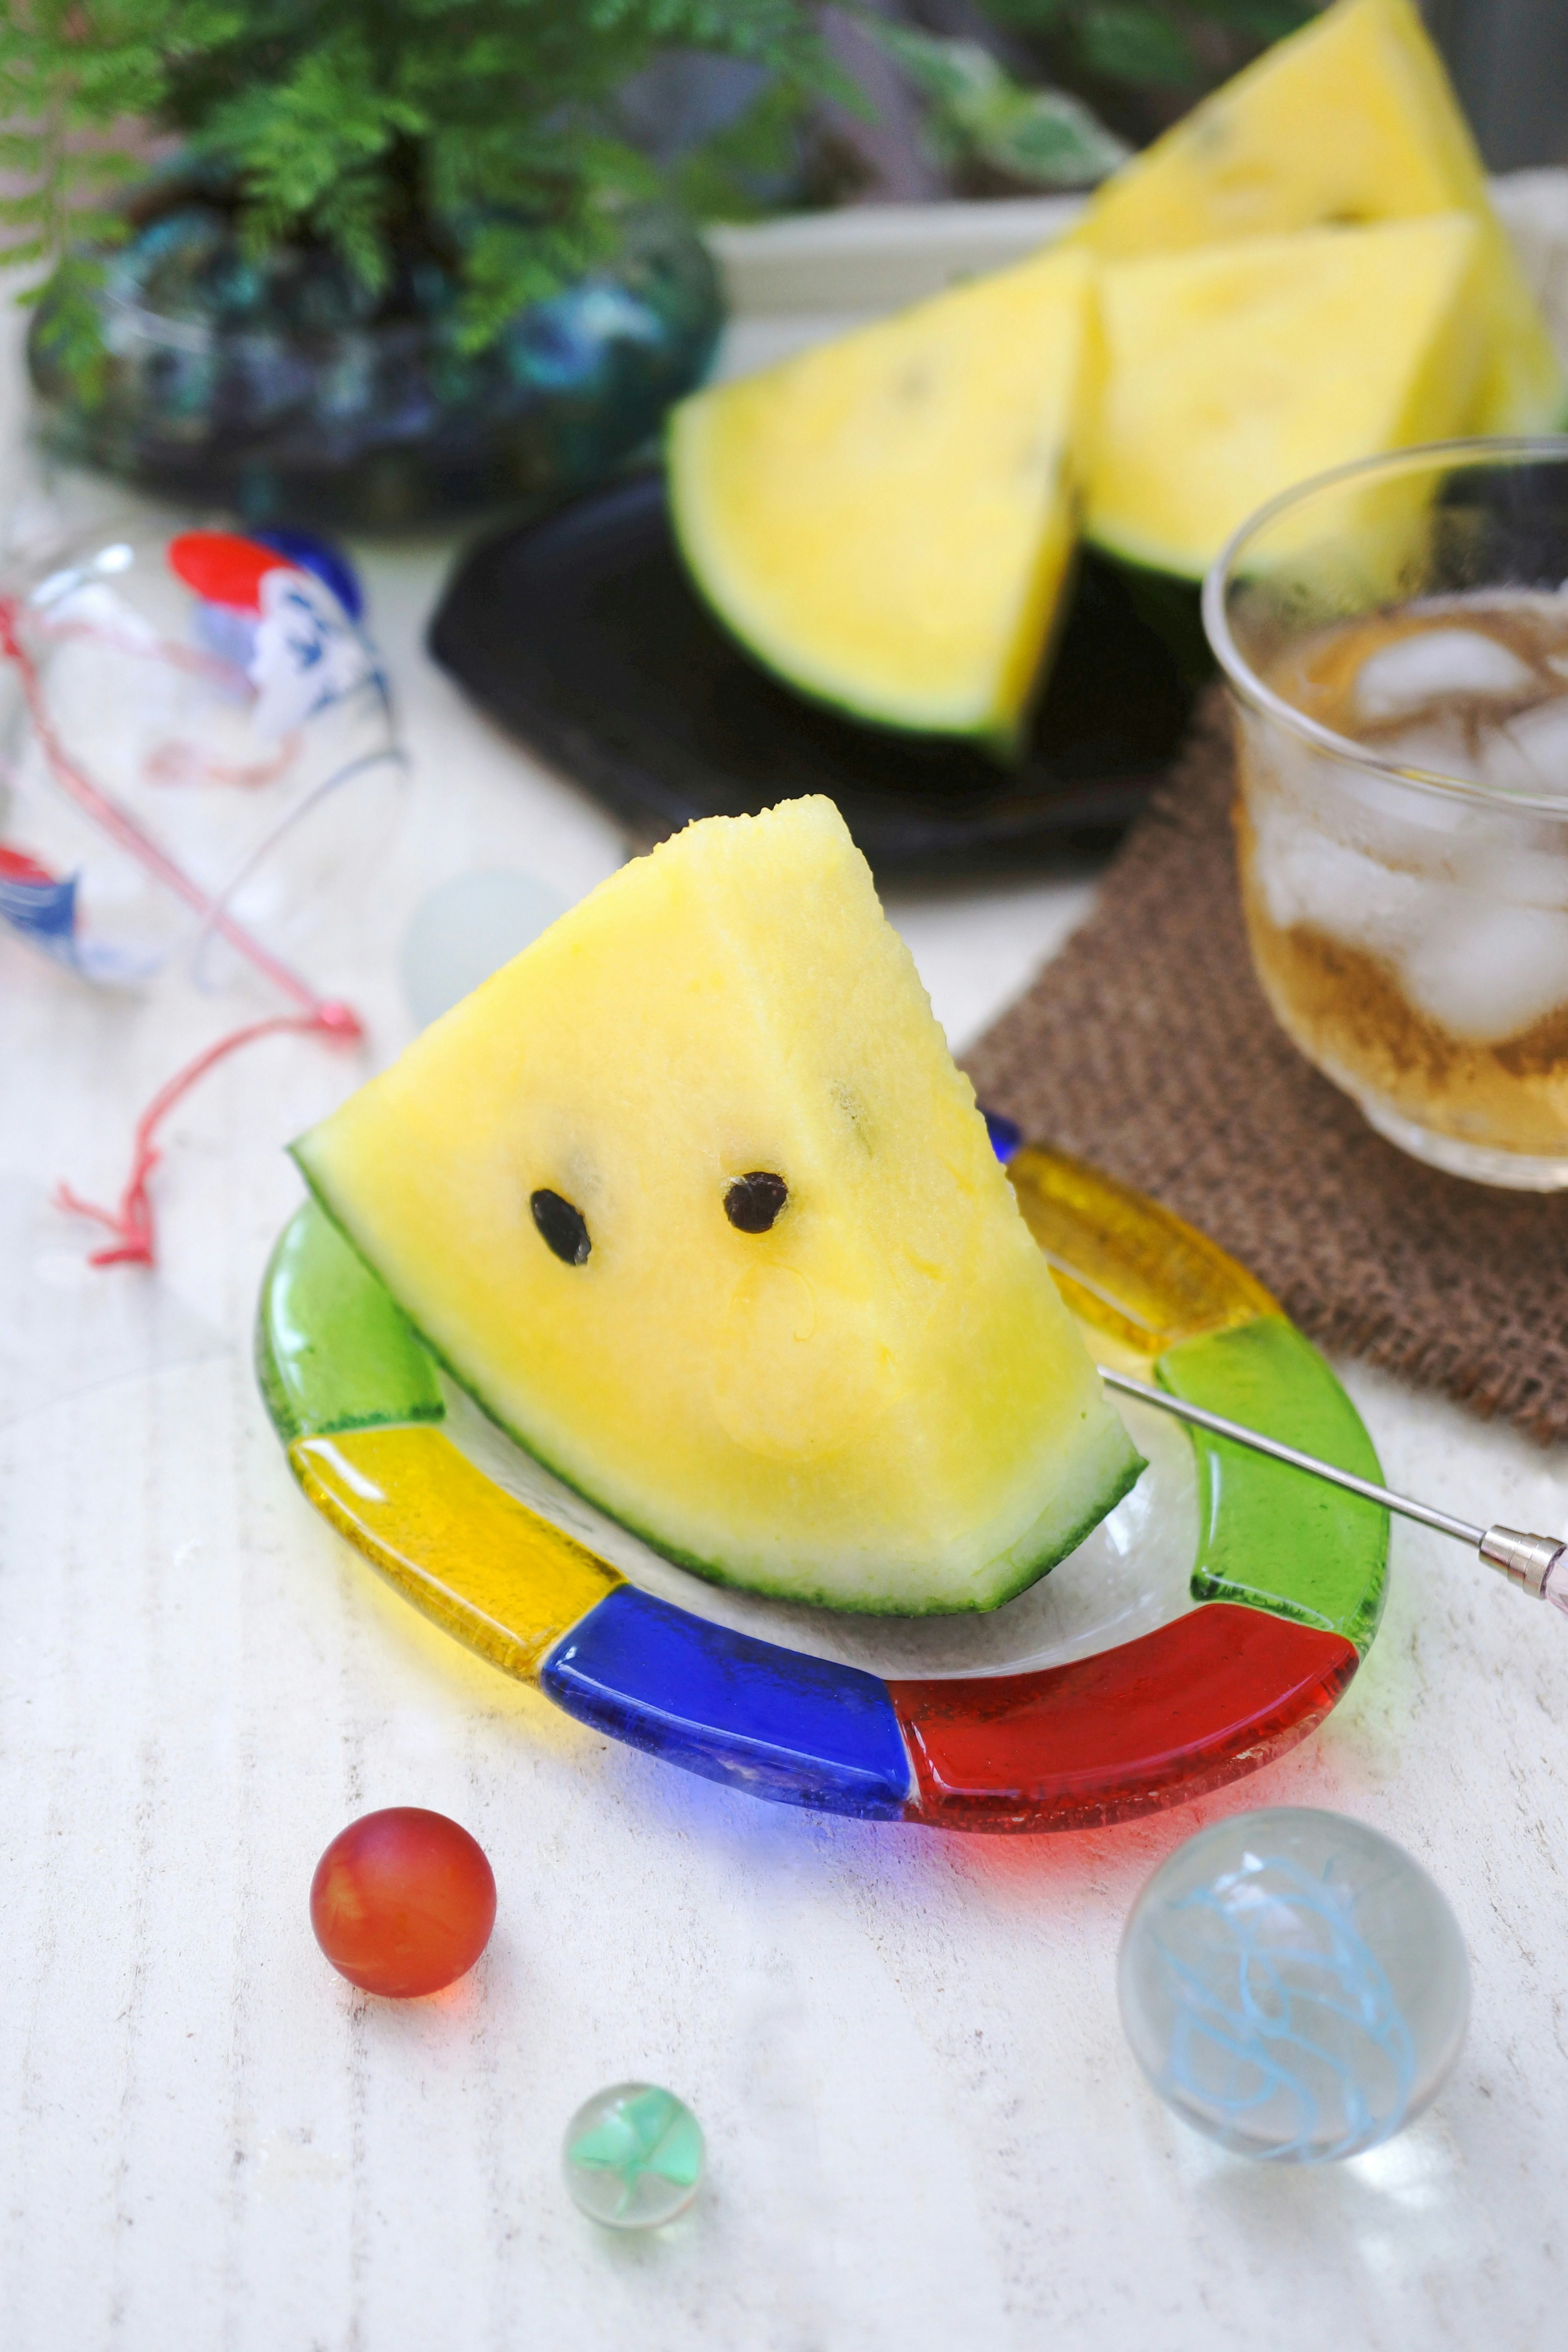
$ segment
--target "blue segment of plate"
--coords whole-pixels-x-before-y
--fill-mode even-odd
[[[709,1777],[780,1801],[878,1820],[901,1818],[912,1793],[910,1768],[886,1685],[868,1673],[734,1633],[626,1585],[606,1598],[557,1646],[542,1669],[541,1686],[565,1711],[610,1735]]]

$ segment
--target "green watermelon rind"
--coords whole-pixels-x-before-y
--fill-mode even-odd
[[[1017,760],[1038,699],[1045,687],[1077,570],[1069,556],[1028,693],[1016,717],[1006,721],[984,714],[946,721],[900,712],[873,698],[859,698],[851,688],[811,680],[763,632],[750,628],[726,608],[700,551],[702,537],[682,489],[682,471],[674,455],[678,436],[678,412],[668,421],[665,435],[665,475],[671,529],[688,579],[714,624],[774,681],[814,706],[889,735],[926,737],[975,745],[1005,766]]]
[[[1119,1421],[1113,1419],[1105,1434],[1121,1438],[1120,1458],[1088,1510],[1078,1517],[1065,1533],[1047,1537],[1022,1563],[1005,1553],[989,1566],[1009,1579],[985,1596],[942,1606],[872,1601],[853,1603],[838,1594],[759,1576],[741,1578],[722,1565],[684,1551],[668,1538],[609,1508],[607,1505],[521,1432],[492,1403],[476,1382],[424,1328],[388,1285],[322,1187],[302,1154],[307,1137],[288,1146],[314,1200],[373,1277],[387,1292],[430,1357],[497,1428],[567,1488],[666,1559],[715,1586],[847,1614],[900,1617],[949,1617],[989,1613],[1031,1588],[1089,1537],[1134,1486],[1147,1465]]]
[[[1202,635],[1197,599],[1214,559],[1235,526],[1231,522],[1208,555],[1194,555],[1131,531],[1100,525],[1085,526],[1082,544],[1118,567],[1127,581],[1138,610],[1169,646],[1189,676],[1207,676],[1215,665]],[[1512,419],[1489,425],[1483,437],[1551,437],[1568,433],[1568,395],[1565,392],[1560,405],[1526,408]],[[1380,453],[1393,458],[1402,453],[1397,447]]]

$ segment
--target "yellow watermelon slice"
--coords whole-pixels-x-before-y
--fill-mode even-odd
[[[867,866],[830,802],[811,797],[756,817],[702,821],[622,869],[294,1148],[313,1191],[461,1383],[537,1457],[664,1552],[712,1580],[846,1610],[910,1613],[989,1610],[1036,1580],[1082,1538],[1133,1482],[1142,1467],[1024,1223],[901,940],[882,916]]]
[[[1477,221],[1482,246],[1478,331],[1485,354],[1462,430],[1485,434],[1553,430],[1568,414],[1568,386],[1519,260],[1489,205],[1482,166],[1444,69],[1412,0],[1337,0],[1337,4],[1246,68],[1108,181],[1068,241],[1111,261],[1320,226],[1363,225],[1465,210]]]
[[[668,438],[668,476],[675,530],[689,569],[716,614],[757,658],[796,688],[864,719],[902,729],[980,738],[1005,751],[1018,736],[1045,660],[1076,536],[1076,452],[1099,378],[1091,271],[1082,256],[1051,253],[956,289],[755,375],[695,394],[674,411]]]
[[[1483,240],[1470,215],[1452,214],[1430,219],[1254,240],[1105,268],[1100,280],[1110,372],[1092,467],[1086,533],[1098,547],[1149,570],[1199,580],[1232,530],[1267,499],[1330,466],[1461,432],[1485,350],[1476,330],[1476,286]]]

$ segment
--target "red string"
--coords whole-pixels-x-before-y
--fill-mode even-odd
[[[227,911],[221,900],[214,901],[134,818],[70,759],[52,722],[39,674],[18,634],[21,614],[16,598],[0,595],[0,656],[16,666],[33,731],[55,781],[126,850],[247,959],[286,995],[315,1013],[319,1003],[309,985],[279,960]]]
[[[56,1188],[55,1203],[62,1211],[91,1219],[108,1229],[114,1242],[92,1254],[89,1262],[97,1267],[127,1262],[153,1266],[156,1261],[154,1223],[147,1182],[162,1158],[154,1140],[158,1128],[175,1105],[219,1061],[254,1041],[276,1034],[323,1034],[344,1045],[358,1041],[364,1033],[357,1015],[345,1003],[328,1002],[307,1016],[281,1015],[250,1024],[218,1040],[166,1082],[142,1117],[135,1129],[132,1171],[116,1210],[110,1211],[82,1201],[63,1182]]]
[[[218,902],[213,901],[134,819],[71,761],[53,727],[37,669],[18,635],[20,613],[15,597],[0,596],[0,657],[16,665],[34,731],[55,780],[125,848],[305,1011],[253,1024],[221,1039],[174,1076],[160,1091],[135,1127],[132,1172],[114,1212],[83,1202],[63,1182],[56,1188],[55,1202],[62,1211],[89,1218],[107,1228],[114,1242],[89,1256],[95,1267],[127,1262],[153,1266],[156,1261],[154,1222],[147,1185],[161,1158],[153,1139],[171,1108],[218,1062],[260,1037],[277,1034],[323,1034],[346,1045],[363,1037],[363,1025],[352,1008],[342,1003],[321,1001],[304,981],[279,961]],[[182,648],[159,647],[160,656],[187,662]]]

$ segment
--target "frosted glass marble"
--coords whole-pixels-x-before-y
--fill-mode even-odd
[[[1139,1895],[1121,1942],[1119,1990],[1123,2023],[1136,2056],[1157,2092],[1186,2121],[1234,2152],[1272,2161],[1321,2162],[1352,2156],[1393,2137],[1430,2102],[1451,2069],[1463,2042],[1468,2012],[1468,1967],[1454,1913],[1432,1880],[1398,1845],[1363,1824],[1321,1810],[1280,1808],[1237,1815],[1194,1836],[1165,1861]]]
[[[568,2189],[578,2208],[594,2221],[622,2230],[649,2230],[668,2222],[686,2210],[697,2193],[705,2158],[701,2129],[690,2110],[669,2092],[645,2084],[619,2084],[595,2094],[574,2116],[563,2146],[563,2167]]]

